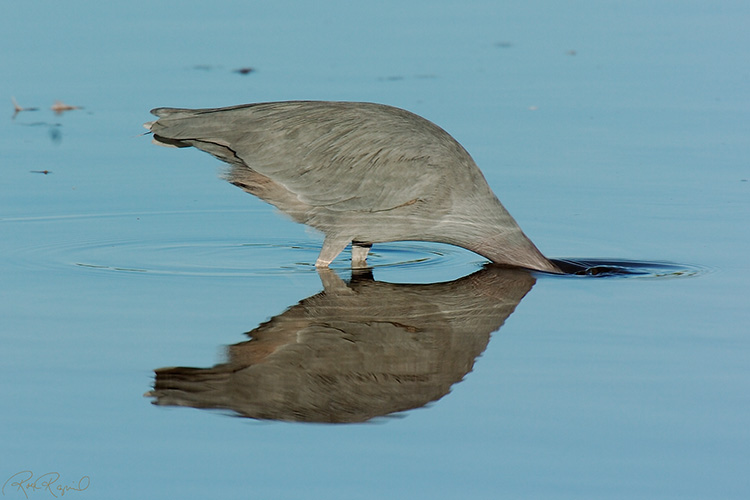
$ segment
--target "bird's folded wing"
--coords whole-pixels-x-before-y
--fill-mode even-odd
[[[455,174],[443,159],[459,157],[473,164],[468,154],[450,135],[432,123],[412,113],[383,105],[363,103],[327,103],[300,101],[294,102],[256,104],[226,108],[195,110],[160,108],[151,111],[160,119],[147,125],[154,134],[157,142],[171,145],[194,146],[236,166],[249,168],[282,185],[306,204],[340,210],[383,211],[414,203],[442,190]]]

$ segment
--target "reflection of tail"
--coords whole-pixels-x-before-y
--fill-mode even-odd
[[[154,404],[169,406],[185,406],[197,408],[230,408],[233,401],[228,397],[231,393],[227,386],[231,379],[232,368],[227,365],[219,365],[209,369],[182,367],[161,368],[155,371],[156,378],[153,390],[145,394],[146,397],[156,397]]]

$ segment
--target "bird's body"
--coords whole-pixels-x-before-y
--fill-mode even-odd
[[[425,119],[401,109],[373,103],[294,101],[197,110],[160,108],[151,111],[160,119],[145,125],[153,132],[155,142],[162,145],[182,147],[193,146],[211,154],[233,166],[226,176],[229,181],[275,206],[298,222],[312,226],[325,234],[325,241],[316,265],[325,268],[348,244],[352,242],[352,267],[364,267],[367,252],[373,243],[408,240],[443,242],[467,248],[497,263],[551,272],[560,272],[528,239],[492,192],[470,155],[447,132]]]

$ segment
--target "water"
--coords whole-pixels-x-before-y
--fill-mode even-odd
[[[0,121],[2,160],[0,187],[0,401],[0,476],[7,498],[34,497],[48,494],[30,487],[44,473],[56,473],[71,497],[446,498],[747,498],[750,493],[749,319],[750,182],[746,59],[750,10],[743,2],[580,2],[565,5],[544,1],[502,6],[492,2],[351,4],[130,2],[121,6],[89,2],[12,2],[0,30],[7,118]],[[479,256],[450,246],[413,242],[374,246],[371,275],[351,275],[343,254],[329,275],[313,269],[321,238],[220,179],[220,164],[204,153],[153,147],[140,126],[156,106],[209,107],[293,98],[377,101],[407,108],[443,126],[471,152],[499,197],[540,249],[554,258],[594,263],[597,276],[526,275],[488,268]],[[292,339],[302,352],[278,362],[269,356],[270,375],[247,368]],[[327,395],[316,382],[335,388],[338,404],[301,404],[302,395]],[[190,392],[190,383],[229,369],[235,379]],[[268,409],[281,392],[299,403],[291,414]],[[84,108],[56,115],[48,108],[57,100]],[[12,116],[11,95],[23,106],[40,108]],[[338,424],[302,423],[293,420],[362,421]]]

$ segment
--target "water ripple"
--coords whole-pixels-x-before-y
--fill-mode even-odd
[[[236,277],[306,272],[313,272],[322,241],[312,239],[302,242],[265,235],[228,234],[233,224],[226,219],[237,216],[244,220],[248,214],[240,213],[185,211],[181,212],[60,215],[45,217],[23,217],[0,220],[4,224],[10,225],[19,237],[10,252],[22,265],[63,270],[77,269],[98,272],[132,273],[160,275]],[[368,258],[369,266],[386,271],[407,271],[411,274],[418,271],[449,272],[457,275],[468,274],[481,266],[483,259],[467,251],[453,246],[422,242],[397,242],[375,245]],[[338,270],[348,270],[350,266],[350,250],[346,249],[331,266]]]
[[[693,277],[709,272],[709,268],[693,265],[678,264],[672,262],[620,260],[613,259],[578,258],[566,258],[562,259],[551,259],[565,274],[561,277],[632,278],[641,278],[658,279]]]
[[[9,218],[0,220],[3,225],[13,226],[12,247],[8,253],[23,264],[35,267],[160,275],[235,277],[312,272],[320,249],[321,241],[290,242],[288,238],[261,235],[231,234],[231,228],[247,220],[247,212],[216,211],[112,213]],[[368,257],[368,264],[382,276],[392,280],[440,281],[469,274],[485,264],[486,260],[466,250],[450,245],[413,241],[375,244]],[[584,258],[552,259],[566,273],[563,277],[656,278],[676,278],[696,276],[708,272],[707,268],[676,263]],[[344,272],[350,268],[350,250],[346,249],[331,267]]]

